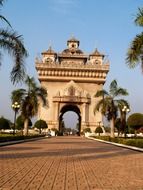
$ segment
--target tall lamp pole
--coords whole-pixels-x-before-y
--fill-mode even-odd
[[[20,108],[20,104],[19,106],[18,102],[14,102],[12,105],[12,107],[14,111],[14,122],[13,131],[13,135],[15,135],[15,131],[16,121],[16,117],[17,113]]]
[[[122,110],[123,116],[122,124],[124,128],[125,138],[126,136],[126,116],[129,111],[130,113],[130,109],[126,106],[123,106]]]

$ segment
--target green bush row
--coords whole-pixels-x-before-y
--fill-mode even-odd
[[[99,137],[100,136],[96,137],[95,138],[107,141],[112,142],[123,144],[131,146],[140,147],[138,148],[143,148],[143,138],[112,138],[109,136],[101,136]]]
[[[143,148],[143,139],[136,139],[132,140],[134,139],[128,139],[130,140],[126,140],[126,143],[125,141],[126,145],[135,146],[136,147]]]
[[[45,135],[36,135],[22,136],[23,135],[18,136],[14,135],[16,136],[10,135],[3,135],[5,136],[1,135],[0,136],[0,142],[4,142],[13,141],[22,140],[34,138],[41,137]]]

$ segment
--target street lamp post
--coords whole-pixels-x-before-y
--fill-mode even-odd
[[[13,135],[15,135],[15,131],[16,119],[16,115],[20,107],[21,106],[17,103],[19,102],[14,102],[12,105],[12,107],[14,111],[14,122],[13,131]]]
[[[122,111],[123,114],[122,123],[124,129],[125,139],[126,137],[126,116],[129,111],[130,113],[130,109],[126,106],[123,106]]]

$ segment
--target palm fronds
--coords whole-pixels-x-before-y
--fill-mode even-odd
[[[129,49],[128,50],[126,60],[127,65],[131,68],[132,68],[136,67],[139,63],[143,61],[142,58],[143,60],[143,31],[141,34],[137,35],[136,36],[133,41],[132,41]]]
[[[16,102],[20,103],[23,99],[26,94],[26,90],[24,89],[19,89],[12,91],[11,98],[12,103]]]
[[[127,96],[128,94],[127,90],[123,88],[121,88],[119,87],[116,92],[115,94],[116,98],[118,96]]]
[[[143,8],[138,8],[138,12],[136,16],[135,21],[136,25],[143,26]]]
[[[25,71],[24,58],[28,56],[27,50],[25,48],[23,44],[22,37],[22,36],[17,35],[17,33],[12,31],[1,29],[0,30],[0,48],[6,50],[14,59],[14,64],[13,68],[11,72],[11,80],[13,83],[18,82],[24,78],[26,76],[24,75]]]
[[[11,96],[12,102],[15,101],[19,102],[21,105],[21,113],[24,118],[27,118],[32,117],[36,115],[38,111],[38,107],[39,99],[38,100],[39,96],[41,101],[42,101],[43,105],[46,105],[47,103],[47,92],[44,88],[40,87],[38,87],[36,83],[34,78],[32,77],[27,76],[25,82],[27,89],[18,89],[13,91]]]
[[[37,88],[35,89],[37,96],[38,97],[42,100],[43,104],[43,106],[46,106],[47,104],[47,98],[46,100],[47,96],[47,90],[45,88],[41,87],[39,88]]]
[[[108,93],[106,90],[99,90],[99,92],[98,90],[94,96],[95,97],[103,97],[109,94]]]
[[[116,100],[118,106],[121,111],[124,107],[125,105],[129,110],[130,108],[130,104],[128,103],[129,102],[123,99],[118,99],[120,100]]]
[[[114,97],[115,95],[116,90],[117,92],[117,81],[115,80],[113,80],[110,85],[109,87],[109,91],[110,95]]]
[[[14,32],[10,23],[3,15],[0,15],[0,20],[1,20],[7,23],[11,30],[1,28],[0,31],[0,50],[2,50],[1,49],[5,51],[6,50],[14,59],[14,65],[10,74],[11,76],[11,80],[13,83],[17,83],[24,80],[25,74],[25,67],[24,60],[28,55],[27,51],[24,46],[23,40],[21,35],[19,35],[15,32]],[[6,0],[0,0],[0,6],[4,6],[3,5],[5,1]],[[1,51],[0,52],[0,66],[1,64],[1,59],[2,55]]]
[[[130,67],[128,68],[133,68],[140,64],[141,64],[141,68],[143,73],[143,32],[139,33],[141,34],[136,35],[132,42],[131,43],[128,49],[126,57],[126,64]],[[142,27],[143,25],[143,8],[139,8],[138,11],[137,16],[136,14],[135,24]]]
[[[0,20],[1,20],[7,23],[9,27],[10,25],[11,29],[12,27],[10,23],[4,16],[0,15]]]
[[[3,3],[6,1],[4,0],[0,0],[0,6],[3,6]]]

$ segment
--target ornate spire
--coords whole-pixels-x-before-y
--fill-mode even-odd
[[[72,36],[67,42],[68,47],[70,45],[68,44],[75,43],[77,44],[77,47],[79,47],[80,41],[78,40],[72,35]]]
[[[99,52],[97,48],[96,48],[93,53],[92,53],[89,55],[96,56],[100,56],[104,57],[104,55]]]
[[[41,53],[44,54],[53,55],[57,53],[51,48],[53,47],[49,46],[48,50]]]

